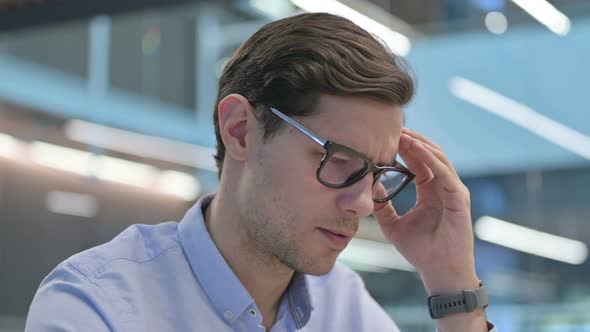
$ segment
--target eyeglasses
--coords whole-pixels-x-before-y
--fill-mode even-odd
[[[392,165],[384,166],[378,166],[371,162],[367,157],[351,148],[329,141],[314,133],[296,121],[274,108],[270,107],[271,111],[285,121],[293,126],[306,135],[325,149],[325,153],[317,170],[316,175],[319,182],[328,187],[333,188],[344,188],[352,185],[360,180],[369,172],[373,172],[373,179],[372,192],[374,201],[380,203],[386,202],[391,199],[403,189],[408,183],[412,181],[415,175],[397,161]]]

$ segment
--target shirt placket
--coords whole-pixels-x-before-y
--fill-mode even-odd
[[[249,331],[265,332],[265,328],[262,325],[262,317],[258,309],[255,305],[249,305],[241,314],[239,318],[236,322],[237,327],[236,330],[239,331],[246,331],[251,332]]]

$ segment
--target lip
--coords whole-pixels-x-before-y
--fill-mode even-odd
[[[333,231],[321,228],[319,228],[319,229],[326,238],[330,241],[333,246],[339,250],[344,250],[352,238],[352,234],[349,232],[337,231]]]

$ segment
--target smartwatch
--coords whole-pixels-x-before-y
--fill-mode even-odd
[[[478,308],[486,308],[488,305],[488,297],[486,289],[482,282],[480,280],[480,286],[476,289],[467,289],[459,293],[443,295],[434,295],[428,297],[428,307],[431,318],[438,319],[446,316],[450,314],[465,312],[471,312]]]

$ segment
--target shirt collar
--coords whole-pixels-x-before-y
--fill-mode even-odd
[[[290,313],[297,329],[303,328],[309,321],[313,307],[310,300],[310,295],[306,275],[296,272],[291,281],[287,290],[287,299]]]
[[[214,197],[214,193],[202,197],[186,214],[179,225],[179,238],[185,254],[193,272],[221,318],[232,323],[247,309],[254,304],[253,299],[229,266],[215,245],[209,234],[205,224],[202,207],[208,205]],[[306,325],[311,315],[312,308],[306,276],[297,272],[291,281],[285,294],[289,310],[297,328],[299,329]],[[231,312],[231,318],[228,318],[228,312]]]
[[[202,209],[203,205],[209,205],[215,194],[211,194],[203,197],[188,211],[179,225],[179,237],[185,254],[193,272],[221,318],[233,323],[247,307],[253,304],[253,300],[248,292],[228,265],[212,240],[205,225]]]

